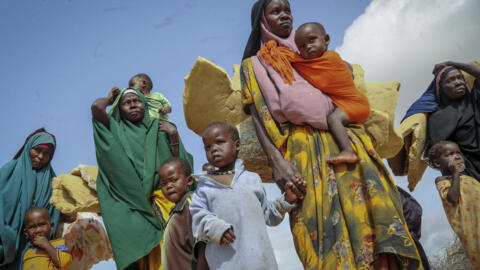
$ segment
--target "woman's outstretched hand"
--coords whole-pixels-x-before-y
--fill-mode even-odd
[[[306,192],[306,186],[305,182],[295,166],[286,160],[282,157],[279,157],[272,161],[273,176],[279,187],[283,190],[290,182],[294,185],[290,188],[297,198],[302,200]]]

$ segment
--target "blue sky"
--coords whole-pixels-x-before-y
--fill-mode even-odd
[[[67,0],[51,1],[1,0],[0,5],[0,70],[2,103],[1,110],[3,131],[0,135],[0,164],[4,164],[12,158],[30,132],[42,126],[57,136],[58,147],[52,163],[57,174],[67,172],[81,163],[96,164],[92,132],[90,105],[96,98],[105,96],[113,86],[125,87],[130,77],[140,71],[152,76],[155,91],[161,91],[172,103],[173,111],[170,117],[177,125],[187,149],[195,156],[196,171],[206,160],[200,138],[186,127],[183,112],[182,93],[184,86],[184,78],[189,72],[196,58],[202,56],[223,67],[231,74],[233,64],[239,64],[250,30],[250,9],[254,0],[230,1],[223,0],[187,1],[92,1]],[[479,5],[475,0],[460,0],[453,4],[446,0],[371,0],[325,0],[291,0],[295,26],[308,21],[318,21],[324,24],[331,37],[331,48],[340,48],[346,60],[363,65],[368,80],[401,80],[402,86],[398,111],[401,115],[428,83],[432,65],[441,60],[470,60],[477,54],[469,44],[479,44],[479,21],[478,17]],[[424,227],[431,225],[432,231],[424,231],[424,238],[430,235],[433,240],[450,231],[431,181],[423,181],[415,193],[432,221],[424,220]],[[281,269],[297,269],[298,265],[286,221],[269,231]],[[453,44],[448,43],[447,37],[452,37],[452,32],[445,34],[444,25],[461,25],[465,31]],[[267,185],[268,196],[272,198],[278,194],[275,186]],[[113,263],[101,264],[97,269],[112,269]],[[413,50],[412,45],[424,45],[424,50]],[[444,231],[435,230],[436,224],[442,224]],[[429,170],[426,176],[431,179],[436,174]],[[416,67],[424,72],[408,73]],[[438,246],[439,241],[432,241],[430,247]],[[407,54],[416,61],[405,61]],[[404,179],[396,178],[404,187]],[[434,19],[427,16],[434,11]],[[380,51],[389,53],[378,56]]]

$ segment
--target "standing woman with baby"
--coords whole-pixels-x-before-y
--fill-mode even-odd
[[[419,257],[412,239],[405,224],[400,198],[395,185],[381,159],[375,151],[369,138],[361,126],[348,126],[348,132],[352,148],[358,158],[358,162],[334,164],[328,163],[326,159],[339,154],[339,148],[331,134],[327,130],[327,117],[335,108],[330,98],[314,87],[293,70],[294,81],[290,84],[285,82],[276,69],[262,61],[261,57],[257,56],[262,44],[275,39],[279,45],[299,52],[294,41],[295,32],[292,28],[292,18],[289,1],[283,0],[258,0],[252,8],[252,32],[244,52],[241,77],[242,81],[244,110],[252,116],[258,137],[272,167],[274,178],[281,187],[289,182],[296,183],[295,178],[303,178],[307,183],[307,187],[302,205],[291,213],[290,222],[297,254],[306,269],[369,269],[421,269]],[[295,191],[302,197],[302,187]]]

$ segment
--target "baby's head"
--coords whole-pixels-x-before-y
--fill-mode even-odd
[[[141,93],[145,95],[149,95],[153,87],[153,84],[151,79],[147,74],[143,73],[141,73],[134,75],[129,81],[129,87],[134,87],[138,89]]]
[[[457,144],[453,142],[449,141],[440,141],[431,147],[428,153],[429,165],[433,168],[441,171],[442,175],[447,175],[451,174],[448,166],[456,166],[459,172],[465,170],[464,160],[461,152]]]
[[[295,42],[299,50],[301,56],[305,59],[311,59],[320,57],[328,50],[328,46],[330,41],[330,37],[326,32],[322,24],[314,22],[310,22],[301,25],[297,30],[295,36]]]
[[[174,203],[178,203],[188,191],[190,191],[193,184],[193,177],[191,176],[192,170],[189,164],[185,159],[175,157],[165,160],[161,165],[158,171],[160,185],[162,192],[166,198],[170,201]]]
[[[42,207],[31,207],[27,212],[25,216],[24,225],[24,232],[32,241],[36,237],[43,236],[49,239],[51,231],[54,225],[55,224],[51,221],[49,213],[47,209]]]
[[[238,130],[233,126],[224,122],[213,122],[206,127],[203,133],[202,138],[208,162],[221,170],[229,170],[228,168],[235,163],[240,149],[240,139]]]

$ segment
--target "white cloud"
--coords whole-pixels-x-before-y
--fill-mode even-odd
[[[397,111],[403,115],[408,107],[425,89],[432,78],[431,71],[435,63],[448,60],[463,61],[478,60],[480,51],[480,1],[476,0],[373,0],[364,13],[356,19],[346,32],[343,43],[337,50],[348,62],[361,64],[365,70],[367,81],[380,81],[397,80],[402,83]]]
[[[423,92],[433,78],[431,74],[434,64],[448,60],[467,62],[474,60],[480,60],[480,0],[373,0],[363,14],[357,18],[347,30],[344,38],[344,42],[337,50],[348,62],[361,64],[364,69],[367,81],[384,81],[397,80],[402,83],[400,91],[396,122],[398,123],[407,109]],[[453,238],[453,232],[448,223],[433,182],[436,175],[429,169],[414,194],[422,205],[424,212],[423,219],[422,242],[427,253],[431,259]],[[396,178],[399,183],[401,178]],[[406,185],[404,180],[402,186]]]

